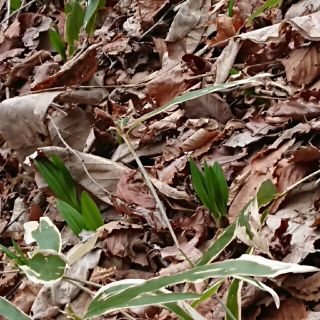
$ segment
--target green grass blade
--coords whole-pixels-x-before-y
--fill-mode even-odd
[[[279,5],[280,5],[281,1],[282,0],[267,0],[265,3],[252,13],[248,20],[248,23],[250,23],[257,17],[262,14],[265,10],[270,9]]]
[[[226,314],[226,320],[240,319],[241,311],[241,290],[243,282],[241,280],[237,279],[233,279],[228,289],[226,304],[226,307],[230,312]]]
[[[79,38],[80,31],[83,24],[84,14],[83,10],[78,0],[69,0],[65,5],[66,22],[65,25],[65,34],[66,42],[67,40],[69,47],[68,46],[68,51],[69,57],[73,55],[75,49],[74,44]]]
[[[77,235],[83,230],[86,229],[85,225],[84,220],[81,214],[67,203],[62,200],[57,200],[57,207],[59,211],[65,220],[70,229]]]
[[[104,222],[101,214],[98,208],[95,203],[89,195],[84,191],[83,191],[81,195],[81,213],[87,230],[95,230],[101,226],[102,226]]]
[[[222,279],[218,281],[213,285],[204,291],[201,295],[200,299],[197,300],[192,303],[191,306],[195,308],[201,303],[205,301],[210,298],[211,298],[211,296],[217,293],[220,287],[224,281],[224,279]]]
[[[24,312],[17,308],[14,304],[10,302],[6,299],[0,296],[0,315],[1,315],[7,319],[12,320],[31,320],[31,318],[24,313]]]
[[[271,75],[266,73],[265,73],[261,73],[249,78],[231,82],[227,83],[219,84],[211,86],[201,89],[188,92],[171,100],[171,101],[164,105],[150,112],[135,120],[128,130],[130,130],[134,128],[141,123],[161,113],[166,111],[175,105],[195,99],[210,93],[221,91],[229,90],[237,87],[243,85],[256,82],[260,79]]]
[[[216,162],[212,168],[212,170],[214,173],[215,179],[216,181],[215,186],[216,198],[219,199],[218,206],[220,212],[222,216],[226,216],[227,214],[227,206],[229,194],[229,190],[227,182],[222,168],[219,163]]]
[[[66,61],[66,49],[67,49],[66,45],[61,36],[58,30],[49,30],[49,39],[51,44],[53,48],[61,57],[63,61]]]
[[[195,163],[193,159],[189,159],[190,168],[191,174],[192,184],[202,204],[205,205],[210,211],[210,199],[205,186],[205,179],[203,173],[198,168]]]
[[[12,252],[6,247],[1,244],[0,245],[0,249],[4,254],[5,252],[6,256],[12,260],[16,261],[19,265],[21,261],[20,261],[19,257]]]
[[[234,223],[225,228],[221,234],[214,243],[210,246],[197,263],[197,266],[201,266],[209,263],[215,259],[231,242],[235,237],[235,235],[236,223]]]

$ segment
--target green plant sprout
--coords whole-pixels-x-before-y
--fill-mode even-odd
[[[58,156],[54,155],[49,159],[46,157],[38,157],[34,162],[39,172],[46,182],[57,198],[57,207],[59,211],[72,231],[78,236],[82,230],[89,230],[94,231],[104,223],[103,218],[96,204],[86,191],[83,190],[79,198],[77,192],[76,185],[68,170],[61,159]]]
[[[227,182],[220,164],[216,163],[212,166],[209,166],[205,161],[204,166],[204,171],[200,170],[195,163],[193,159],[189,159],[190,168],[191,172],[192,184],[195,191],[202,204],[209,210],[215,222],[217,227],[220,228],[222,224],[222,219],[227,216],[227,205],[229,193],[228,188]]]

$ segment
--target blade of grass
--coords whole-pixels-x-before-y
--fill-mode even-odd
[[[83,191],[81,195],[81,213],[87,230],[91,230],[95,231],[98,228],[103,225],[104,222],[100,212],[94,201],[92,199],[87,193],[87,192]]]

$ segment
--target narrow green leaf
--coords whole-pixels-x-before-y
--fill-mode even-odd
[[[6,256],[12,260],[16,261],[19,265],[21,261],[20,260],[18,256],[17,256],[6,247],[1,244],[0,245],[0,249],[4,254],[5,252]]]
[[[58,30],[49,30],[49,36],[50,42],[54,50],[58,53],[59,53],[63,61],[66,61],[66,49],[67,49],[66,45],[61,36]]]
[[[222,215],[225,216],[227,215],[227,206],[229,194],[229,190],[226,178],[225,177],[223,170],[220,164],[216,162],[213,167],[213,170],[216,181],[215,186],[216,198],[219,199],[219,208],[220,210]]]
[[[95,231],[98,228],[103,225],[104,222],[101,214],[98,208],[95,203],[89,195],[84,191],[83,191],[81,195],[81,213],[87,230],[91,230]]]
[[[176,303],[166,303],[164,306],[165,308],[174,313],[178,316],[180,320],[194,320],[194,318],[190,317],[191,316]]]
[[[15,241],[16,240],[12,239],[12,243],[15,250],[17,254],[18,259],[19,259],[18,261],[19,265],[25,264],[26,263],[26,259],[24,254],[22,250],[19,246]]]
[[[59,211],[65,220],[70,229],[77,235],[79,235],[80,234],[82,230],[86,229],[85,223],[83,218],[81,214],[67,203],[62,200],[57,200],[57,207]]]
[[[115,310],[131,306],[130,301],[141,295],[153,292],[172,285],[185,282],[193,282],[218,277],[223,278],[236,275],[245,276],[262,276],[275,277],[281,274],[292,272],[297,273],[318,271],[318,268],[313,267],[275,261],[263,258],[259,256],[243,255],[240,258],[227,260],[198,267],[195,267],[189,270],[172,275],[159,277],[144,281],[140,284],[131,286],[123,291],[109,295],[104,293],[104,288],[99,290],[91,302],[85,317],[93,317]]]
[[[12,303],[3,297],[0,296],[0,315],[1,315],[7,319],[10,320],[31,320],[31,318],[24,313],[24,312],[19,309]]]
[[[206,206],[210,211],[211,209],[211,205],[210,198],[207,191],[205,184],[205,179],[202,171],[198,169],[193,159],[189,159],[190,168],[191,174],[192,184],[202,204]]]
[[[74,44],[79,38],[80,31],[83,24],[84,12],[78,0],[69,0],[65,5],[66,22],[65,25],[65,36],[66,40],[68,43],[68,52],[69,56],[72,56],[75,50]]]
[[[97,14],[97,10],[103,8],[105,5],[105,0],[88,0],[88,3],[85,11],[84,18],[84,23],[83,23],[86,30],[87,34],[91,34],[94,30],[95,26],[95,22]]]
[[[218,281],[213,285],[207,289],[202,293],[200,298],[192,303],[191,306],[195,308],[201,303],[212,297],[212,295],[216,294],[218,291],[220,287],[224,281],[224,279],[222,279]]]
[[[210,246],[197,263],[197,266],[201,266],[209,263],[215,259],[231,242],[235,237],[235,235],[236,223],[234,223],[225,228],[221,234],[214,243]]]
[[[264,4],[254,11],[250,17],[249,16],[248,23],[250,23],[257,17],[262,14],[265,10],[270,9],[277,6],[281,3],[281,0],[267,0]]]
[[[227,309],[230,311],[230,314],[228,313],[227,312],[225,320],[240,319],[241,313],[241,290],[243,282],[240,280],[236,278],[232,280],[230,285],[228,289],[226,304]]]
[[[259,208],[268,204],[275,199],[275,198],[277,194],[277,190],[275,186],[271,181],[272,180],[267,180],[262,183],[257,193],[257,197],[258,205]]]
[[[225,91],[239,86],[248,84],[253,83],[257,81],[262,78],[270,76],[270,74],[265,73],[261,73],[249,78],[231,82],[227,83],[219,84],[211,86],[201,89],[188,92],[171,100],[171,101],[164,105],[150,112],[135,120],[128,130],[130,130],[134,128],[141,123],[171,108],[172,106],[195,99],[210,93],[221,91]]]
[[[233,12],[234,0],[229,0],[228,3],[228,16],[231,17],[233,16]]]

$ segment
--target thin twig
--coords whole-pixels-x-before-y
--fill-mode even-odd
[[[82,285],[77,281],[70,280],[64,277],[61,279],[72,284],[73,285],[77,287],[83,291],[87,293],[91,296],[94,296],[95,293]]]
[[[106,189],[97,182],[92,176],[89,172],[83,160],[79,155],[78,152],[71,148],[61,135],[59,129],[54,122],[51,116],[47,115],[49,116],[47,116],[55,130],[59,138],[69,152],[70,152],[80,161],[81,165],[88,177],[91,181],[95,185],[100,189],[105,192],[109,197],[112,195],[111,192]]]
[[[277,198],[281,197],[285,195],[302,184],[303,183],[315,177],[320,174],[320,169],[316,171],[301,179],[287,188],[286,190],[277,196]]]
[[[2,24],[3,24],[16,14],[23,10],[24,9],[28,6],[36,2],[38,0],[31,0],[31,1],[23,5],[18,9],[12,13],[7,16],[1,23]],[[8,0],[8,5],[9,7],[8,12],[10,12],[10,1]]]
[[[103,88],[107,89],[120,88],[133,88],[142,87],[146,86],[146,83],[141,82],[143,83],[133,84],[123,84],[103,85],[90,85],[84,86],[86,85],[78,86],[67,86],[69,87],[64,86],[48,88],[33,91],[25,93],[24,95],[34,94],[46,92],[57,91],[66,91],[67,89],[78,90],[84,89]]]
[[[64,279],[77,282],[99,289],[103,287],[102,285],[96,283],[91,281],[83,280],[76,278],[75,278],[68,276],[63,276]]]
[[[18,273],[21,271],[17,270],[4,270],[6,271],[2,271],[1,270],[0,275],[14,273]]]
[[[195,266],[192,262],[180,247],[180,245],[173,229],[169,220],[162,202],[159,197],[141,161],[138,155],[137,155],[128,138],[124,133],[121,138],[124,140],[133,156],[135,160],[148,187],[157,204],[157,206],[166,225],[177,248],[186,259],[193,268]]]

